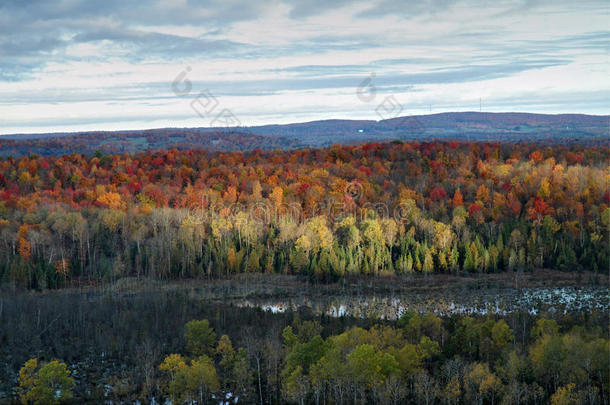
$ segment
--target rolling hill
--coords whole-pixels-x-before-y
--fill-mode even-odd
[[[104,153],[134,153],[149,150],[172,149],[206,149],[212,151],[223,151],[232,150],[245,151],[260,148],[264,150],[278,149],[295,149],[307,147],[322,147],[337,143],[344,144],[356,144],[374,141],[452,139],[460,140],[509,142],[532,141],[552,143],[557,142],[604,143],[608,141],[610,116],[598,116],[578,114],[557,114],[455,112],[403,117],[380,121],[368,120],[325,120],[291,124],[230,128],[172,128],[126,131],[104,131],[69,133],[16,134],[0,136],[0,156],[18,156],[30,154],[55,155],[78,153],[90,154],[98,150]]]

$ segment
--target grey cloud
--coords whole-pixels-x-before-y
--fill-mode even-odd
[[[608,4],[607,0],[591,0],[575,2],[571,0],[521,0],[519,1],[506,3],[510,6],[504,10],[495,14],[491,17],[501,17],[515,15],[520,16],[525,14],[525,13],[537,11],[546,7],[554,12],[564,11],[565,12],[574,12],[574,7],[577,7],[581,11],[588,9],[592,10],[596,10],[607,13],[608,11]]]
[[[32,71],[40,65],[39,63],[28,63],[24,61],[20,62],[0,62],[0,81],[10,82],[14,82],[22,80],[25,77]]]
[[[289,14],[291,18],[296,19],[304,18],[324,13],[330,10],[339,8],[348,4],[350,4],[350,0],[336,0],[332,1],[326,0],[292,0],[285,3],[290,5],[291,9]]]
[[[192,80],[192,91],[189,97],[195,97],[202,91],[207,89],[217,97],[230,96],[254,96],[271,95],[283,92],[323,89],[332,90],[351,89],[355,92],[357,87],[375,69],[364,69],[359,73],[350,72],[349,68],[344,71],[342,66],[304,66],[290,68],[291,72],[299,73],[294,77],[269,80],[251,80],[238,82],[218,80],[200,81]],[[398,65],[394,66],[393,71],[377,74],[374,80],[374,84],[380,93],[400,93],[416,91],[414,86],[428,84],[445,84],[484,80],[508,76],[528,70],[560,65],[568,62],[561,59],[543,59],[494,65],[455,66],[444,68],[434,68],[421,73],[406,73],[406,69]],[[55,101],[68,102],[84,102],[112,100],[134,102],[171,100],[176,98],[170,91],[171,76],[167,82],[153,82],[116,87],[108,87],[102,90],[74,89],[63,89],[60,101],[55,91],[43,92],[0,94],[0,104],[25,103],[46,103]]]
[[[140,51],[145,52],[146,56],[157,55],[163,58],[173,58],[183,56],[194,56],[202,52],[210,52],[227,51],[240,46],[240,44],[232,41],[201,38],[193,38],[174,35],[136,31],[125,29],[102,29],[76,35],[73,39],[74,42],[91,42],[104,40],[108,40],[123,45],[136,47]]]
[[[0,55],[2,55],[6,58],[16,56],[26,56],[35,55],[39,53],[50,52],[64,44],[64,42],[56,38],[40,37],[22,37],[8,36],[0,39]]]
[[[493,25],[474,27],[469,31],[417,40],[399,37],[388,38],[338,33],[331,35],[309,37],[282,48],[247,46],[225,39],[221,35],[225,28],[236,22],[256,18],[268,7],[272,7],[277,3],[267,3],[262,0],[246,2],[217,0],[213,1],[189,0],[185,3],[126,0],[89,1],[79,0],[61,2],[4,0],[0,7],[0,80],[16,80],[26,77],[33,69],[40,68],[50,61],[60,62],[69,60],[62,50],[70,44],[105,40],[117,45],[118,56],[136,63],[151,57],[164,60],[200,55],[213,56],[219,53],[242,60],[334,51],[360,51],[387,46],[437,46],[441,43],[446,44],[466,45],[481,52],[472,55],[472,61],[490,59],[493,64],[502,53],[507,60],[551,53],[558,49],[607,49],[608,37],[606,32],[596,32],[576,38],[568,38],[564,41],[532,41],[510,42],[505,39],[510,36],[508,27],[500,28]],[[382,0],[373,3],[361,16],[372,17],[398,13],[405,16],[426,13],[433,14],[456,4],[458,0],[430,0],[408,3]],[[332,1],[324,0],[297,0],[287,3],[291,6],[290,15],[297,19],[321,13],[348,4],[347,0]],[[196,38],[139,30],[133,27],[152,26],[156,24],[170,25],[195,24],[206,28],[207,35]],[[459,7],[479,5],[479,0],[459,1]],[[544,2],[520,2],[516,7],[535,7]],[[360,68],[345,66],[345,72],[357,73],[368,66]]]
[[[21,1],[4,1],[0,6],[1,11],[24,22],[42,20],[78,20],[90,18],[105,17],[126,23],[142,25],[191,24],[207,24],[220,25],[258,17],[266,5],[264,0],[254,0],[247,2],[231,0],[198,1],[190,0],[185,4],[177,2],[146,0],[116,0],[94,1],[80,0],[57,2],[42,0],[28,0],[27,2]]]
[[[424,14],[434,14],[441,11],[445,11],[453,6],[456,2],[456,0],[425,0],[405,2],[390,0],[384,0],[373,5],[357,15],[360,17],[368,18],[375,17],[375,18],[389,15],[393,15],[407,18],[417,16]]]
[[[260,72],[269,73],[289,73],[313,75],[321,75],[328,74],[339,71],[345,74],[351,73],[354,74],[360,74],[368,72],[371,69],[365,65],[305,65],[301,66],[296,66],[284,68],[265,69]]]
[[[130,48],[134,60],[141,60],[153,56],[167,59],[204,53],[224,51],[238,47],[238,43],[214,37],[226,27],[238,21],[257,18],[267,5],[263,0],[256,0],[247,2],[218,0],[212,1],[198,1],[190,0],[185,4],[168,2],[125,0],[90,1],[80,0],[56,2],[41,0],[3,0],[0,4],[0,80],[16,80],[27,77],[31,69],[40,68],[51,60],[64,61],[69,59],[63,54],[63,48],[73,43],[107,40]],[[177,25],[189,24],[205,27],[210,34],[204,38],[190,38],[153,32],[138,32],[132,26]],[[65,38],[74,37],[74,42]]]
[[[85,60],[65,50],[72,45],[104,41],[106,53],[85,58],[90,62],[111,58],[128,63],[169,61],[179,64],[181,58],[234,60],[228,73],[266,74],[273,78],[232,82],[220,75],[198,82],[192,79],[194,97],[201,90],[208,89],[218,97],[235,95],[252,97],[317,89],[340,95],[353,91],[372,71],[377,73],[374,83],[380,93],[395,94],[417,91],[420,85],[472,82],[511,76],[524,71],[568,64],[578,60],[583,55],[598,55],[609,52],[610,32],[606,26],[588,26],[577,19],[582,26],[570,26],[567,32],[580,34],[558,35],[556,30],[545,31],[543,21],[549,13],[608,12],[607,0],[594,0],[576,4],[568,0],[501,1],[493,5],[499,12],[493,16],[485,0],[428,0],[404,2],[385,0],[363,0],[356,4],[363,11],[353,18],[353,25],[378,24],[374,19],[395,16],[406,20],[419,16],[418,24],[424,21],[453,22],[449,10],[472,14],[472,21],[452,32],[440,31],[423,36],[409,28],[409,21],[405,21],[405,29],[366,35],[354,30],[333,29],[331,20],[325,33],[316,35],[305,29],[303,36],[281,46],[257,45],[256,31],[250,37],[226,39],[235,23],[258,19],[274,7],[288,6],[288,15],[295,21],[307,23],[307,18],[343,8],[349,13],[352,2],[345,0],[254,0],[246,2],[234,0],[187,0],[178,2],[151,0],[60,1],[42,0],[0,0],[0,83],[26,79],[33,74],[45,74],[45,64],[54,62],[54,70],[70,69],[69,63]],[[178,72],[168,72],[167,82],[146,82],[147,78],[138,78],[138,82],[127,86],[105,85],[89,89],[65,88],[14,92],[0,91],[0,107],[12,104],[65,103],[91,101],[143,104],[157,103],[158,110],[175,98],[170,89],[170,83]],[[272,66],[255,72],[250,62],[277,58],[303,57],[309,55],[317,56],[309,63],[304,61],[301,66]],[[504,16],[518,16],[526,13],[538,17],[542,27],[538,30],[505,24]],[[373,50],[382,56],[385,48],[393,49],[385,58],[363,63],[340,59],[345,53],[364,54]],[[166,29],[187,24],[199,28],[206,33],[196,38],[167,33]],[[525,97],[518,100],[526,105],[552,104],[548,96],[528,95],[534,104],[528,104]],[[294,112],[333,111],[330,107],[311,106]],[[499,100],[497,106],[516,105],[514,100]],[[326,65],[320,65],[316,57],[327,54]],[[411,48],[417,51],[418,57],[409,58]],[[522,34],[528,31],[536,33],[525,39]],[[163,33],[154,29],[157,25],[164,26]],[[395,49],[405,49],[404,53],[397,55]],[[422,56],[421,49],[428,49],[429,53]],[[570,97],[565,95],[563,103],[569,103]],[[53,124],[62,124],[59,116]]]

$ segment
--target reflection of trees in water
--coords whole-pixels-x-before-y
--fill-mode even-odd
[[[407,310],[419,312],[433,312],[442,316],[457,315],[477,315],[494,314],[503,315],[521,310],[534,314],[547,311],[556,311],[560,313],[587,310],[606,310],[607,290],[603,288],[591,288],[586,289],[566,288],[544,288],[497,291],[481,293],[451,294],[433,296],[421,294],[402,295],[398,296],[388,295],[348,295],[336,297],[313,297],[301,296],[282,299],[238,299],[233,301],[236,306],[256,308],[273,313],[283,313],[306,308],[315,314],[323,314],[333,317],[349,316],[359,318],[396,320]]]

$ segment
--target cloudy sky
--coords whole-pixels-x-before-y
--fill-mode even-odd
[[[479,110],[481,99],[482,111],[568,112],[610,114],[610,1],[536,0],[527,1],[431,0],[427,1],[265,0],[232,1],[164,0],[0,0],[0,134],[12,133],[223,125],[227,117],[242,125],[297,122],[330,118],[379,119],[379,106],[390,96],[403,115],[434,112]]]

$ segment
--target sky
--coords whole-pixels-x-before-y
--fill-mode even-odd
[[[462,111],[610,114],[610,1],[537,0],[525,1],[434,0],[398,1],[295,0],[203,1],[191,0],[0,0],[0,134],[100,130],[276,124],[336,118],[349,119],[383,119],[395,116]]]

